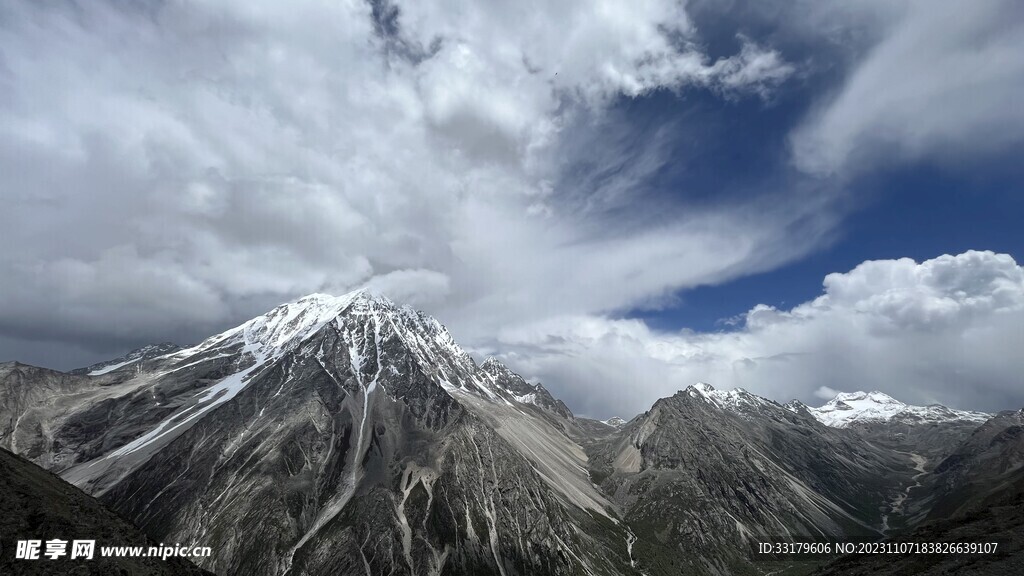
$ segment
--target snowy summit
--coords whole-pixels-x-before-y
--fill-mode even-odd
[[[810,413],[827,426],[843,428],[855,423],[868,422],[884,422],[896,420],[942,422],[960,420],[983,422],[991,416],[985,413],[954,410],[940,405],[918,406],[908,405],[882,392],[877,391],[867,392],[859,391],[850,393],[840,393],[834,398],[819,408],[809,408]]]

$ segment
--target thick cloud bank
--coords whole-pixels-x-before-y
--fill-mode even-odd
[[[502,333],[500,348],[516,351],[507,358],[526,373],[557,382],[578,409],[602,415],[621,411],[627,416],[646,409],[652,401],[700,380],[722,388],[741,387],[780,401],[796,398],[815,405],[835,391],[880,390],[909,403],[942,403],[957,407],[996,410],[1019,406],[1024,379],[1024,270],[1009,255],[972,251],[955,256],[945,255],[919,264],[910,259],[867,261],[849,272],[829,274],[824,280],[824,295],[786,311],[760,305],[746,312],[738,329],[720,333],[657,333],[635,320],[610,320],[594,317],[566,317]]]

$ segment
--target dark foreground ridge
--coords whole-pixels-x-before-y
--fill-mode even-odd
[[[886,555],[846,556],[816,572],[814,576],[884,576],[911,575],[930,576],[953,575],[990,576],[1016,576],[1024,572],[1024,478],[1018,481],[994,498],[950,518],[927,523],[906,536],[893,540],[897,542],[947,543],[999,543],[995,554]]]
[[[0,574],[81,575],[103,576],[124,574],[139,575],[210,575],[182,558],[105,558],[100,556],[100,546],[158,546],[136,527],[77,488],[22,457],[0,448]],[[71,559],[67,556],[53,560],[44,556],[45,543],[37,560],[15,559],[17,540],[39,540],[58,539],[67,541],[70,556],[70,543],[76,539],[96,540],[95,557],[91,560]]]

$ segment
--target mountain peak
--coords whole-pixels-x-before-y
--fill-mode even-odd
[[[809,407],[800,401],[795,399],[783,405],[783,407],[791,412],[798,413],[809,409]]]
[[[702,382],[698,382],[687,387],[684,393],[691,398],[700,398],[716,407],[736,411],[742,409],[748,409],[767,404],[771,404],[771,401],[759,396],[752,394],[744,389],[738,387],[728,391],[715,389],[712,385]]]
[[[711,393],[717,390],[711,385],[707,383],[703,382],[698,382],[687,387],[687,389],[693,389],[701,393]]]
[[[808,409],[812,415],[827,426],[843,428],[855,423],[870,422],[886,422],[895,419],[905,419],[919,421],[940,421],[963,420],[982,422],[988,418],[988,414],[956,410],[937,404],[926,406],[914,406],[906,404],[883,392],[875,390],[870,392],[859,391],[855,392],[841,392],[821,407]]]
[[[317,292],[303,296],[290,303],[281,304],[285,306],[292,304],[298,304],[310,306],[323,306],[330,307],[336,305],[346,306],[350,304],[375,305],[390,308],[398,308],[396,304],[384,295],[373,292],[366,288],[360,288],[341,295],[335,295]]]
[[[510,370],[499,360],[493,356],[489,356],[481,363],[480,367],[485,370],[492,372],[496,372],[500,371],[502,372]]]
[[[391,337],[408,351],[425,372],[437,378],[442,387],[449,391],[465,388],[492,400],[498,400],[502,390],[519,403],[534,404],[572,419],[571,411],[539,384],[531,384],[495,358],[488,358],[479,367],[439,321],[407,305],[398,305],[387,298],[362,289],[338,296],[320,293],[311,294],[281,305],[232,329],[212,337],[195,347],[178,353],[178,358],[212,354],[225,355],[239,350],[254,360],[245,371],[246,375],[281,358],[323,333],[325,328],[334,325],[349,348],[348,355],[358,373],[366,359],[372,367],[380,365],[367,355],[380,350],[383,341]]]
[[[348,312],[359,314],[371,314],[377,317],[397,313],[416,315],[411,308],[399,307],[386,297],[372,293],[366,289],[360,289],[338,296],[321,293],[313,293],[280,305],[260,316],[255,317],[240,325],[207,339],[196,347],[181,352],[192,353],[241,342],[246,351],[261,356],[276,355],[297,345],[340,316]]]
[[[492,389],[499,389],[510,394],[518,403],[532,404],[551,411],[570,419],[574,417],[566,405],[555,398],[539,383],[530,383],[495,357],[487,357],[480,366],[481,375]]]
[[[869,392],[859,391],[847,393],[842,391],[834,397],[833,401],[867,401],[877,403],[891,403],[903,405],[904,404],[891,396],[878,390]]]
[[[705,397],[724,398],[744,396],[754,396],[742,388],[738,387],[731,390],[719,390],[707,383],[702,382],[698,382],[687,387],[685,391],[691,396],[700,396]]]
[[[620,428],[628,422],[626,420],[617,416],[615,416],[601,422],[606,425],[616,428]]]

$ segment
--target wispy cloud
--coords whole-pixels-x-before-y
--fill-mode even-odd
[[[878,15],[876,28],[883,36],[855,66],[833,97],[826,99],[794,134],[792,141],[795,164],[813,174],[846,174],[878,165],[910,160],[938,159],[955,164],[975,160],[1024,143],[1024,108],[1019,104],[1024,85],[1024,7],[1010,0],[987,0],[970,4],[946,0],[924,1],[912,0],[897,2],[852,2],[845,10]]]

